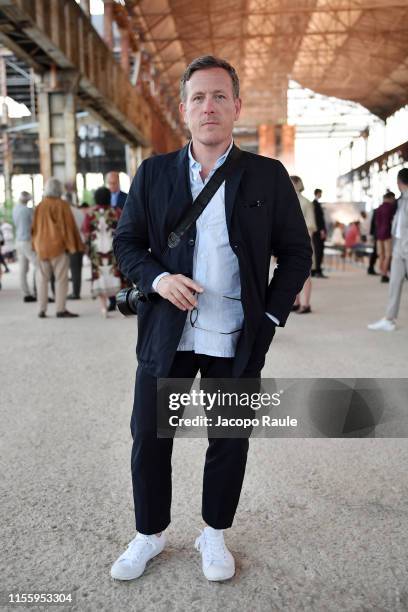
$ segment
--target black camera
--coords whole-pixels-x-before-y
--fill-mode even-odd
[[[116,304],[119,311],[125,316],[137,315],[137,310],[139,302],[147,302],[148,298],[145,294],[136,287],[132,288],[126,288],[119,291],[116,296]]]

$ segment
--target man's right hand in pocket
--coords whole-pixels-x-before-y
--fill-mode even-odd
[[[265,314],[265,316],[258,331],[252,350],[247,369],[256,372],[260,372],[264,366],[268,350],[275,334],[277,325]]]
[[[182,311],[191,310],[198,305],[198,303],[194,293],[202,293],[203,289],[200,285],[191,279],[181,274],[167,274],[160,279],[156,288],[157,293],[163,298],[166,299]]]

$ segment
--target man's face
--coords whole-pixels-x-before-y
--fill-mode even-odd
[[[228,72],[222,68],[210,68],[194,72],[190,79],[186,84],[185,91],[185,100],[180,104],[179,108],[184,120],[192,135],[193,140],[209,146],[215,146],[231,139],[234,123],[239,117],[241,106],[241,99],[233,97],[232,81]]]
[[[107,185],[112,194],[113,193],[120,191],[119,178],[119,176],[117,172],[109,172],[107,176]]]
[[[320,191],[319,190],[316,194],[316,199],[319,200],[322,196],[322,192]]]

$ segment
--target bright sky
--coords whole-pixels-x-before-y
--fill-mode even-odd
[[[95,15],[104,13],[104,5],[103,0],[91,0],[90,5],[91,14],[95,14]]]
[[[90,3],[90,8],[91,14],[96,15],[102,15],[104,12],[104,5],[103,0],[91,0]],[[77,3],[80,4],[80,0],[76,0]]]
[[[30,112],[24,104],[21,104],[9,97],[4,98],[3,96],[0,96],[0,117],[3,113],[3,107],[4,101],[7,106],[8,112],[9,117],[16,118],[20,118],[26,116],[30,116]]]

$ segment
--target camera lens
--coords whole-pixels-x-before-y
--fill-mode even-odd
[[[125,316],[130,316],[137,315],[137,307],[139,301],[146,301],[146,296],[140,291],[136,288],[125,288],[118,292],[116,296],[116,302],[118,310]]]

